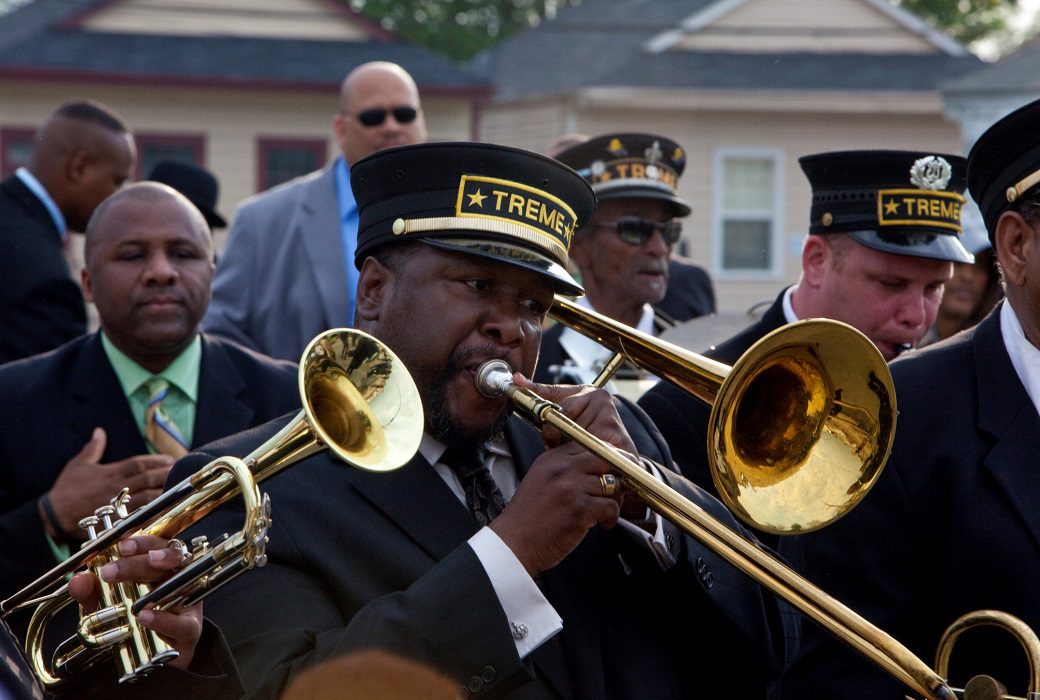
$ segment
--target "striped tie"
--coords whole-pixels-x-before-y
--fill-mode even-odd
[[[187,444],[180,432],[163,407],[162,402],[166,397],[169,391],[169,385],[167,381],[158,377],[148,380],[146,385],[149,396],[145,419],[145,438],[156,453],[169,455],[175,458],[180,458],[188,453]]]

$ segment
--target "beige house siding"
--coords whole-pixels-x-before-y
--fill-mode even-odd
[[[266,37],[285,39],[303,38],[316,40],[361,41],[368,39],[368,33],[349,21],[343,11],[338,10],[326,0],[210,0],[123,0],[123,2],[109,4],[87,17],[83,25],[87,30],[106,32],[201,36],[212,35]]]
[[[563,131],[576,131],[592,135],[614,131],[641,131],[664,134],[678,141],[687,150],[687,165],[678,192],[692,204],[693,212],[684,222],[684,241],[688,255],[707,268],[715,280],[720,314],[738,314],[759,301],[772,300],[782,287],[797,280],[800,270],[800,248],[808,220],[810,190],[797,162],[800,156],[821,151],[876,148],[911,149],[961,153],[958,127],[941,116],[937,97],[856,94],[847,100],[838,95],[774,94],[771,100],[755,99],[755,95],[731,95],[729,108],[725,96],[715,92],[699,100],[693,93],[671,95],[672,103],[658,108],[646,93],[636,97],[631,90],[625,100],[616,99],[616,91],[590,91],[552,101],[520,102],[487,108],[480,139],[539,150]],[[773,243],[778,247],[778,268],[775,272],[726,274],[715,259],[718,244],[715,166],[720,153],[731,151],[776,154],[779,170],[778,224]],[[781,108],[774,111],[766,109],[771,102]],[[602,104],[598,98],[609,96]]]
[[[792,51],[878,53],[931,53],[936,47],[919,36],[910,33],[890,15],[861,0],[751,0],[732,3],[735,7],[708,25],[684,37],[672,50],[760,52]]]

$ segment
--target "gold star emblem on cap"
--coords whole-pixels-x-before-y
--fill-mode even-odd
[[[885,215],[893,215],[897,213],[899,208],[899,202],[892,200],[884,203],[885,211]]]
[[[476,192],[467,194],[470,199],[469,205],[483,208],[483,200],[487,198],[487,196],[482,194],[478,188]]]

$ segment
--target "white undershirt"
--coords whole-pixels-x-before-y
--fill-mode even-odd
[[[792,302],[792,295],[797,287],[796,285],[788,288],[783,297],[782,305],[786,323],[794,323],[800,320],[794,310]]]
[[[568,356],[573,366],[569,368],[571,372],[579,377],[581,383],[588,384],[593,382],[606,362],[611,358],[613,352],[596,341],[568,327],[561,332],[559,343]],[[636,329],[650,335],[654,335],[654,311],[652,305],[644,304],[642,314]],[[595,311],[586,297],[580,297],[575,302],[580,306]],[[605,388],[612,393],[617,393],[610,384]]]
[[[1026,392],[1036,409],[1040,414],[1040,350],[1026,338],[1018,318],[1009,301],[1005,300],[1000,312],[1000,320],[1001,334],[1012,364]]]

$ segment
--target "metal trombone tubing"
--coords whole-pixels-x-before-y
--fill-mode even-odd
[[[513,384],[508,366],[503,361],[490,361],[478,370],[477,382],[490,392],[504,393],[536,424],[547,423],[613,466],[626,486],[647,502],[650,507],[758,582],[792,605],[908,687],[932,700],[953,700],[955,695],[939,676],[895,639],[840,603],[785,565],[733,531],[676,491],[658,481],[642,467],[568,418],[557,405]]]

